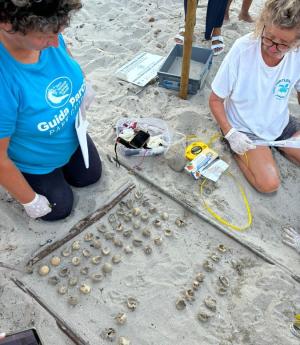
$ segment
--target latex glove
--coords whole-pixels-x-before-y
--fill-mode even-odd
[[[282,242],[293,248],[300,254],[300,234],[292,227],[288,226],[282,228]]]
[[[225,136],[225,140],[226,138],[229,143],[231,148],[236,154],[242,155],[247,151],[251,149],[255,149],[256,147],[253,143],[251,139],[249,139],[247,135],[243,133],[238,131],[234,128],[231,128],[227,134]]]
[[[50,204],[48,200],[45,196],[38,194],[36,194],[34,199],[30,202],[25,204],[21,204],[23,205],[25,210],[29,217],[34,218],[38,218],[44,216],[52,211]]]

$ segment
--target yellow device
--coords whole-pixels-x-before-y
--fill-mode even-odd
[[[197,141],[192,143],[187,147],[185,152],[185,156],[188,160],[192,160],[198,155],[205,149],[208,147],[205,143]]]

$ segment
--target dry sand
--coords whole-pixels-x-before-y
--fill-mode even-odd
[[[96,90],[96,99],[89,112],[90,132],[102,156],[104,172],[100,183],[83,190],[75,189],[75,206],[72,215],[62,222],[50,223],[31,220],[25,216],[21,207],[2,190],[0,213],[0,261],[22,269],[29,258],[49,238],[53,240],[63,237],[76,222],[103,205],[111,195],[129,181],[134,182],[158,209],[169,213],[169,220],[163,222],[162,229],[173,229],[173,237],[164,237],[163,230],[155,228],[151,222],[160,215],[154,213],[147,227],[152,231],[152,239],[142,237],[141,230],[134,230],[134,235],[153,247],[153,254],[147,257],[141,248],[134,248],[133,255],[127,255],[96,230],[102,223],[109,227],[107,216],[84,232],[92,231],[99,236],[103,246],[109,246],[114,254],[121,253],[123,259],[101,283],[94,284],[86,280],[93,287],[89,296],[78,295],[78,288],[71,288],[68,294],[80,296],[80,304],[73,308],[66,303],[67,297],[58,295],[55,287],[47,285],[47,278],[39,277],[36,271],[31,275],[0,268],[0,330],[10,331],[35,325],[40,332],[45,344],[73,344],[56,326],[54,319],[33,300],[14,285],[9,278],[16,276],[31,288],[91,345],[108,343],[99,336],[105,328],[113,327],[119,336],[128,337],[133,345],[192,345],[196,344],[229,345],[253,344],[258,345],[281,344],[292,345],[300,342],[289,332],[289,324],[300,308],[299,294],[300,286],[292,276],[300,276],[299,255],[280,241],[281,226],[288,223],[296,227],[299,223],[299,169],[275,152],[275,157],[280,167],[282,186],[276,194],[267,196],[255,192],[243,178],[230,154],[218,140],[213,146],[230,165],[230,170],[239,180],[245,189],[253,215],[253,226],[243,234],[215,224],[219,229],[189,212],[157,190],[113,163],[106,157],[113,152],[114,126],[120,117],[156,117],[166,121],[172,130],[187,134],[196,134],[206,142],[218,129],[211,117],[207,102],[211,83],[224,55],[215,58],[205,86],[201,92],[185,101],[178,98],[177,93],[152,85],[137,95],[139,88],[115,78],[114,72],[138,53],[144,51],[165,56],[174,46],[174,37],[183,21],[182,1],[90,1],[84,1],[84,8],[76,16],[66,35],[72,51]],[[163,156],[145,158],[140,173],[165,191],[189,205],[207,220],[211,220],[199,196],[199,185],[188,176],[170,169]],[[204,193],[212,208],[232,222],[241,225],[248,219],[236,184],[225,174],[216,185],[209,184]],[[175,307],[175,301],[192,283],[197,272],[203,271],[202,264],[221,242],[230,249],[215,266],[215,271],[208,273],[199,290],[195,292],[195,300],[187,303],[186,310],[178,311]],[[227,52],[234,40],[252,29],[253,25],[238,21],[237,16],[241,4],[240,0],[232,3],[230,22],[224,24],[223,32]],[[203,308],[204,298],[209,295],[217,299],[217,309],[207,323],[198,322],[197,313]],[[195,32],[197,45],[208,47],[209,43],[202,40],[206,2],[200,1]],[[226,296],[219,296],[216,292],[219,275],[226,275],[231,282]],[[120,311],[127,312],[127,323],[121,327],[115,323],[114,316]],[[125,301],[130,295],[138,299],[138,308],[133,312],[128,310]],[[153,237],[161,233],[164,239],[162,247],[153,245]],[[263,1],[253,0],[251,14],[257,14]],[[180,229],[173,223],[179,215],[188,224]],[[142,162],[140,158],[123,159],[130,167]],[[291,111],[297,115],[297,105],[295,97],[291,102]],[[127,245],[133,238],[126,239],[121,233],[117,235]],[[276,266],[255,255],[254,251],[263,255]],[[71,270],[84,280],[75,267]],[[148,207],[139,206],[147,213]],[[103,262],[112,259],[110,254]],[[47,264],[50,256],[42,261]],[[69,258],[63,262],[69,266]],[[52,275],[58,270],[52,268]]]

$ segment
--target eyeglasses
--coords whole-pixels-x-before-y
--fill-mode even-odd
[[[262,42],[265,46],[270,47],[275,46],[277,50],[277,51],[282,52],[286,52],[291,49],[291,46],[289,45],[284,44],[275,42],[269,38],[265,36],[263,36],[263,33],[265,29],[265,27],[264,25],[263,31],[261,37],[262,38]]]

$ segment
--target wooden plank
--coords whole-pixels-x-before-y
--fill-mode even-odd
[[[183,99],[187,99],[188,90],[188,86],[190,67],[190,62],[192,50],[192,42],[194,29],[196,18],[197,0],[187,0],[187,11],[185,25],[184,43],[183,48],[183,53],[182,66],[180,86],[180,91],[179,96]]]
[[[120,189],[121,190],[113,194],[109,201],[103,206],[98,209],[75,224],[69,231],[67,235],[60,239],[52,243],[46,247],[35,253],[30,259],[26,265],[27,272],[32,272],[32,266],[39,261],[78,235],[87,228],[96,222],[109,212],[114,206],[126,196],[129,192],[135,188],[135,184],[128,183]]]

